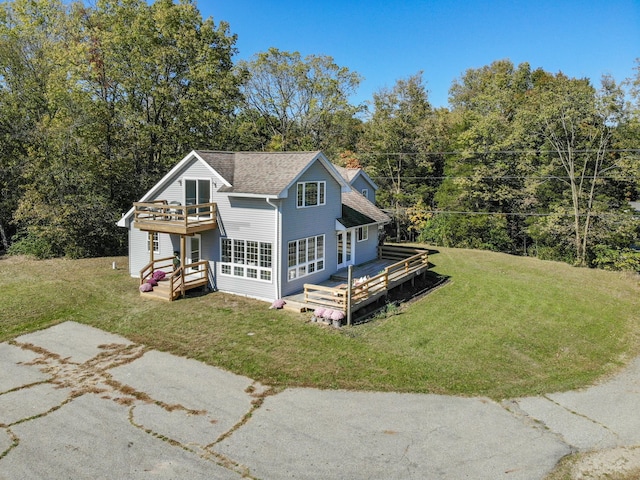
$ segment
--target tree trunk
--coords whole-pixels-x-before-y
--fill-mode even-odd
[[[4,250],[7,251],[9,247],[9,245],[5,230],[3,225],[1,221],[0,222],[0,237],[2,244]]]

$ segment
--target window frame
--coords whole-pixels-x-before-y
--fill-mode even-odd
[[[298,182],[296,188],[296,202],[297,208],[308,208],[326,205],[326,181],[306,181],[302,182]],[[306,189],[312,185],[315,185],[315,203],[308,203],[309,192]]]
[[[184,200],[184,206],[189,207],[203,203],[207,204],[212,202],[213,187],[211,178],[201,177],[193,177],[187,176],[182,178],[182,192]],[[203,207],[202,209],[188,208],[185,211],[187,215],[205,218],[209,218],[209,210]],[[195,182],[195,197],[187,197],[188,183],[190,182]],[[208,191],[208,197],[204,197],[201,188],[206,185],[205,189]],[[196,203],[189,204],[190,200]]]
[[[146,238],[147,253],[151,253],[151,243],[153,244],[153,253],[155,254],[159,254],[160,252],[160,237],[159,232],[153,232],[153,238],[152,242],[150,242],[149,236],[147,233]]]
[[[356,241],[359,242],[363,242],[368,240],[368,233],[369,227],[367,226],[361,226],[356,228]]]
[[[291,282],[324,270],[325,268],[325,234],[312,236],[289,241],[287,247],[287,281]]]
[[[222,238],[220,242],[220,275],[247,279],[268,283],[273,283],[273,248],[271,242],[263,242],[256,240],[247,240],[231,238]]]

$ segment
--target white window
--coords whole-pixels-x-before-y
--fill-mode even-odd
[[[363,227],[358,227],[356,230],[356,237],[358,242],[365,241],[368,239],[368,226],[361,226]]]
[[[242,277],[266,281],[272,281],[272,247],[271,243],[264,242],[230,239],[222,239],[221,244],[221,274],[226,275]]]
[[[152,241],[152,245],[151,245],[149,235],[147,235],[147,252],[151,252],[151,246],[154,246],[153,247],[153,252],[157,254],[160,252],[159,240],[159,236],[158,232],[154,232],[153,234]]]
[[[289,242],[288,245],[288,279],[291,280],[309,275],[319,271],[324,270],[324,234],[318,236],[310,237]]]
[[[201,204],[206,204],[211,202],[211,181],[208,179],[184,179],[185,206]],[[201,215],[205,216],[209,213],[209,209],[206,207],[202,207],[199,209],[191,208],[187,210],[188,215]]]
[[[322,205],[325,205],[326,187],[326,182],[322,181],[317,182],[301,182],[297,184],[297,204],[298,208]]]

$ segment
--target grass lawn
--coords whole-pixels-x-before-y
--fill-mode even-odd
[[[564,264],[480,251],[439,248],[430,258],[434,272],[450,277],[449,283],[426,296],[400,308],[396,313],[365,324],[337,330],[309,323],[310,315],[268,309],[267,303],[220,293],[195,296],[169,303],[139,298],[136,280],[128,276],[125,258],[38,261],[20,257],[0,257],[0,341],[7,341],[19,335],[69,320],[91,325],[158,349],[201,360],[274,386],[296,386],[488,396],[496,400],[570,389],[588,384],[615,371],[640,352],[640,278],[636,275],[576,268]],[[110,268],[115,260],[119,270]]]

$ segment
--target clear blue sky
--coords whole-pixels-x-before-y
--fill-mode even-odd
[[[468,68],[478,68],[500,59],[509,59],[516,65],[524,61],[553,73],[560,71],[571,77],[589,77],[597,87],[602,74],[610,74],[618,81],[633,76],[636,58],[640,57],[640,0],[549,0],[513,1],[351,0],[198,0],[198,6],[204,18],[212,16],[216,24],[221,20],[229,22],[231,33],[238,34],[236,59],[247,59],[272,47],[287,51],[299,51],[303,56],[311,54],[332,56],[337,64],[359,73],[364,79],[352,102],[370,101],[374,92],[384,87],[392,87],[396,81],[422,71],[431,103],[435,106],[447,106],[449,89],[453,80],[460,77]]]

